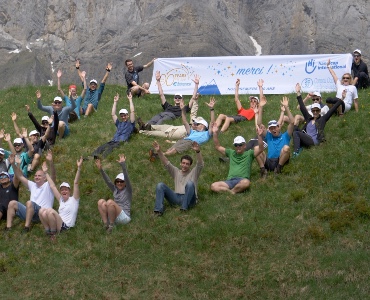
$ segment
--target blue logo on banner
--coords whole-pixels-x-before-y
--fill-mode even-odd
[[[198,88],[198,92],[202,95],[221,95],[220,91],[214,79],[211,82],[205,85]]]
[[[315,64],[315,60],[312,59],[310,60],[307,62],[306,61],[305,70],[308,75],[309,74],[313,73],[314,72],[316,68]]]
[[[306,78],[302,81],[301,86],[302,88],[307,89],[313,86],[314,83],[312,79],[310,78]]]

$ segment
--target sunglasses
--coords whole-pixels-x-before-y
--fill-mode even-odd
[[[320,101],[320,98],[312,98],[312,101]]]
[[[250,101],[251,102],[258,102],[257,99],[252,98]]]
[[[116,180],[115,183],[124,183],[125,181],[120,180]]]
[[[361,55],[354,55],[354,57],[361,57]]]
[[[61,104],[63,102],[58,101],[54,101],[54,104]]]
[[[120,116],[128,116],[128,114],[122,113],[121,112]]]
[[[244,145],[244,143],[236,143],[235,142],[234,147],[240,147]]]
[[[314,109],[310,111],[314,112],[320,112],[320,110],[316,109]]]
[[[0,175],[0,179],[10,178],[8,176],[4,175]]]
[[[14,147],[18,147],[24,145],[22,144],[14,144]]]
[[[183,98],[179,96],[175,96],[174,99],[181,99]]]
[[[42,124],[48,124],[48,121],[42,121]]]
[[[347,79],[348,80],[351,78],[349,77],[342,77],[343,80]]]

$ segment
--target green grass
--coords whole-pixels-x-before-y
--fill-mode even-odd
[[[20,234],[23,224],[18,218],[10,235],[0,232],[0,258],[1,294],[3,299],[160,299],[366,299],[370,293],[369,234],[370,215],[369,190],[370,131],[369,126],[370,108],[368,91],[359,91],[360,113],[352,111],[343,118],[333,117],[326,126],[327,143],[303,152],[286,167],[280,177],[270,175],[266,181],[259,180],[259,169],[256,162],[252,164],[252,186],[246,193],[235,195],[211,193],[209,188],[211,183],[226,178],[229,165],[218,162],[219,154],[214,150],[212,141],[202,147],[205,167],[199,181],[200,204],[186,213],[180,213],[179,209],[168,207],[162,219],[152,216],[156,185],[159,181],[174,184],[159,161],[149,163],[148,151],[154,138],[134,134],[128,144],[116,150],[103,162],[103,166],[112,177],[121,171],[116,161],[118,152],[126,155],[129,174],[133,185],[132,221],[129,225],[117,227],[109,237],[104,233],[97,208],[97,199],[112,197],[91,160],[84,162],[81,183],[81,201],[76,227],[59,237],[56,244],[51,244],[44,234],[40,224],[36,224],[28,235]],[[76,168],[75,161],[80,155],[87,156],[98,146],[110,140],[115,131],[110,115],[115,91],[125,95],[123,87],[107,85],[97,114],[71,125],[71,136],[59,142],[54,148],[58,182],[73,181]],[[35,86],[0,91],[1,128],[15,136],[10,116],[13,110],[19,114],[19,127],[34,129],[23,106],[29,103],[34,114],[40,119],[43,113],[35,107]],[[135,112],[145,120],[160,111],[160,97],[154,95],[141,99],[135,99]],[[220,136],[221,145],[231,146],[234,136],[254,137],[253,122],[246,122],[231,126],[228,132]],[[264,122],[278,118],[280,96],[267,95],[268,103],[265,108]],[[217,97],[216,113],[236,114],[232,96]],[[44,104],[51,102],[56,93],[55,87],[41,87]],[[204,102],[210,99],[204,96],[200,100],[199,114],[209,120],[209,111]],[[295,95],[290,95],[292,111],[297,114]],[[28,193],[22,186],[20,193],[22,202],[27,201]],[[128,107],[127,99],[119,101],[119,108]],[[169,158],[175,164],[179,163],[180,155]],[[164,149],[168,145],[162,140],[158,140]],[[247,97],[242,95],[242,103],[246,105]],[[6,227],[3,220],[0,227]]]

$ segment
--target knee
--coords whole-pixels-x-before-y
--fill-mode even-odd
[[[166,185],[162,182],[161,182],[157,184],[156,188],[157,192],[159,190],[163,190],[164,189]]]
[[[212,191],[217,192],[218,192],[218,184],[219,183],[215,182],[213,183],[212,183],[210,188],[211,188]]]
[[[185,186],[185,189],[191,189],[195,190],[195,185],[192,181],[188,181]]]
[[[26,208],[29,209],[33,209],[33,206],[31,201],[27,201],[26,204]]]
[[[145,89],[148,89],[149,87],[149,83],[145,83],[141,86]]]
[[[11,200],[8,205],[8,211],[9,209],[13,210],[17,210],[18,208],[18,201],[14,200]]]
[[[285,153],[290,153],[290,146],[286,145],[282,148],[282,152]]]
[[[58,129],[59,128],[65,128],[66,125],[64,121],[59,121]]]
[[[244,179],[240,181],[240,183],[243,188],[244,189],[245,189],[249,188],[250,184],[250,180],[246,179]]]
[[[110,199],[108,199],[106,203],[108,205],[106,206],[111,206],[115,204],[114,200]]]
[[[107,202],[103,199],[99,199],[97,203],[99,208],[100,207],[101,207],[105,205],[106,203]]]
[[[220,114],[217,119],[217,120],[221,120],[219,121],[226,119],[226,115],[224,114]]]

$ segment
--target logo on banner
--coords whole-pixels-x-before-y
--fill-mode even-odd
[[[301,85],[302,88],[305,89],[311,88],[314,85],[314,81],[310,78],[306,78],[302,80]]]
[[[307,63],[306,61],[305,70],[307,74],[312,74],[315,70],[316,68],[315,61],[316,60],[313,59],[309,60]]]
[[[185,65],[181,64],[181,67],[172,69],[165,73],[161,75],[161,82],[165,84],[167,86],[182,87],[186,87],[191,85],[191,76],[195,72],[190,72],[190,71]]]

